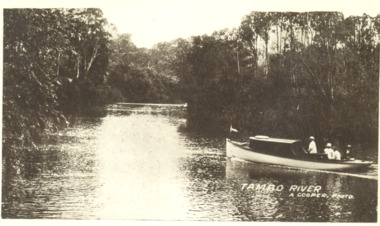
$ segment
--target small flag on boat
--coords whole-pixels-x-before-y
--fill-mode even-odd
[[[230,132],[237,132],[239,131],[231,126],[233,125],[230,125]]]

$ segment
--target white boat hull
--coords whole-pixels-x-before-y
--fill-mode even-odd
[[[278,165],[289,166],[287,167],[303,168],[319,170],[325,170],[340,171],[345,170],[362,168],[370,166],[372,162],[357,160],[347,161],[331,160],[323,161],[313,160],[295,159],[282,157],[260,153],[254,151],[247,146],[242,145],[236,142],[226,139],[226,147],[227,157],[233,157],[241,159],[258,163]]]

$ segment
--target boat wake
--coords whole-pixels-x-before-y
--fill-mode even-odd
[[[264,165],[281,169],[288,169],[293,171],[308,172],[314,172],[328,174],[333,174],[352,177],[368,179],[373,180],[378,180],[377,171],[378,164],[374,164],[368,168],[369,169],[363,173],[372,173],[370,174],[358,174],[361,172],[347,172],[331,171],[312,169],[305,169],[307,168],[302,169],[293,167],[278,165],[273,165],[258,163],[256,163],[238,158],[232,157],[231,160],[236,161],[243,162],[249,164],[260,165]]]
[[[154,103],[130,103],[122,102],[118,102],[114,104],[119,105],[127,105],[144,106],[159,106],[164,107],[168,106],[173,107],[187,107],[187,103],[179,104],[170,104]]]

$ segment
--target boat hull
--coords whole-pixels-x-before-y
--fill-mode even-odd
[[[311,169],[318,170],[341,171],[347,170],[364,168],[368,167],[373,163],[368,161],[354,160],[326,160],[304,159],[290,158],[282,157],[256,152],[246,145],[226,139],[226,147],[227,157],[233,157],[241,159],[258,163],[287,166],[290,167]]]

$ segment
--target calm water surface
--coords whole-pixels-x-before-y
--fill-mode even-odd
[[[13,177],[3,172],[2,218],[13,218],[94,219],[173,220],[261,221],[354,222],[377,222],[377,164],[365,172],[335,173],[293,169],[254,164],[233,159],[225,159],[225,138],[186,131],[185,110],[183,106],[114,104],[107,107],[107,117],[95,118],[82,118],[72,127],[54,134],[43,147],[42,157],[30,163],[38,165],[38,169],[23,176]],[[302,186],[320,186],[320,193],[327,197],[302,197],[314,192],[288,191],[293,185]]]

